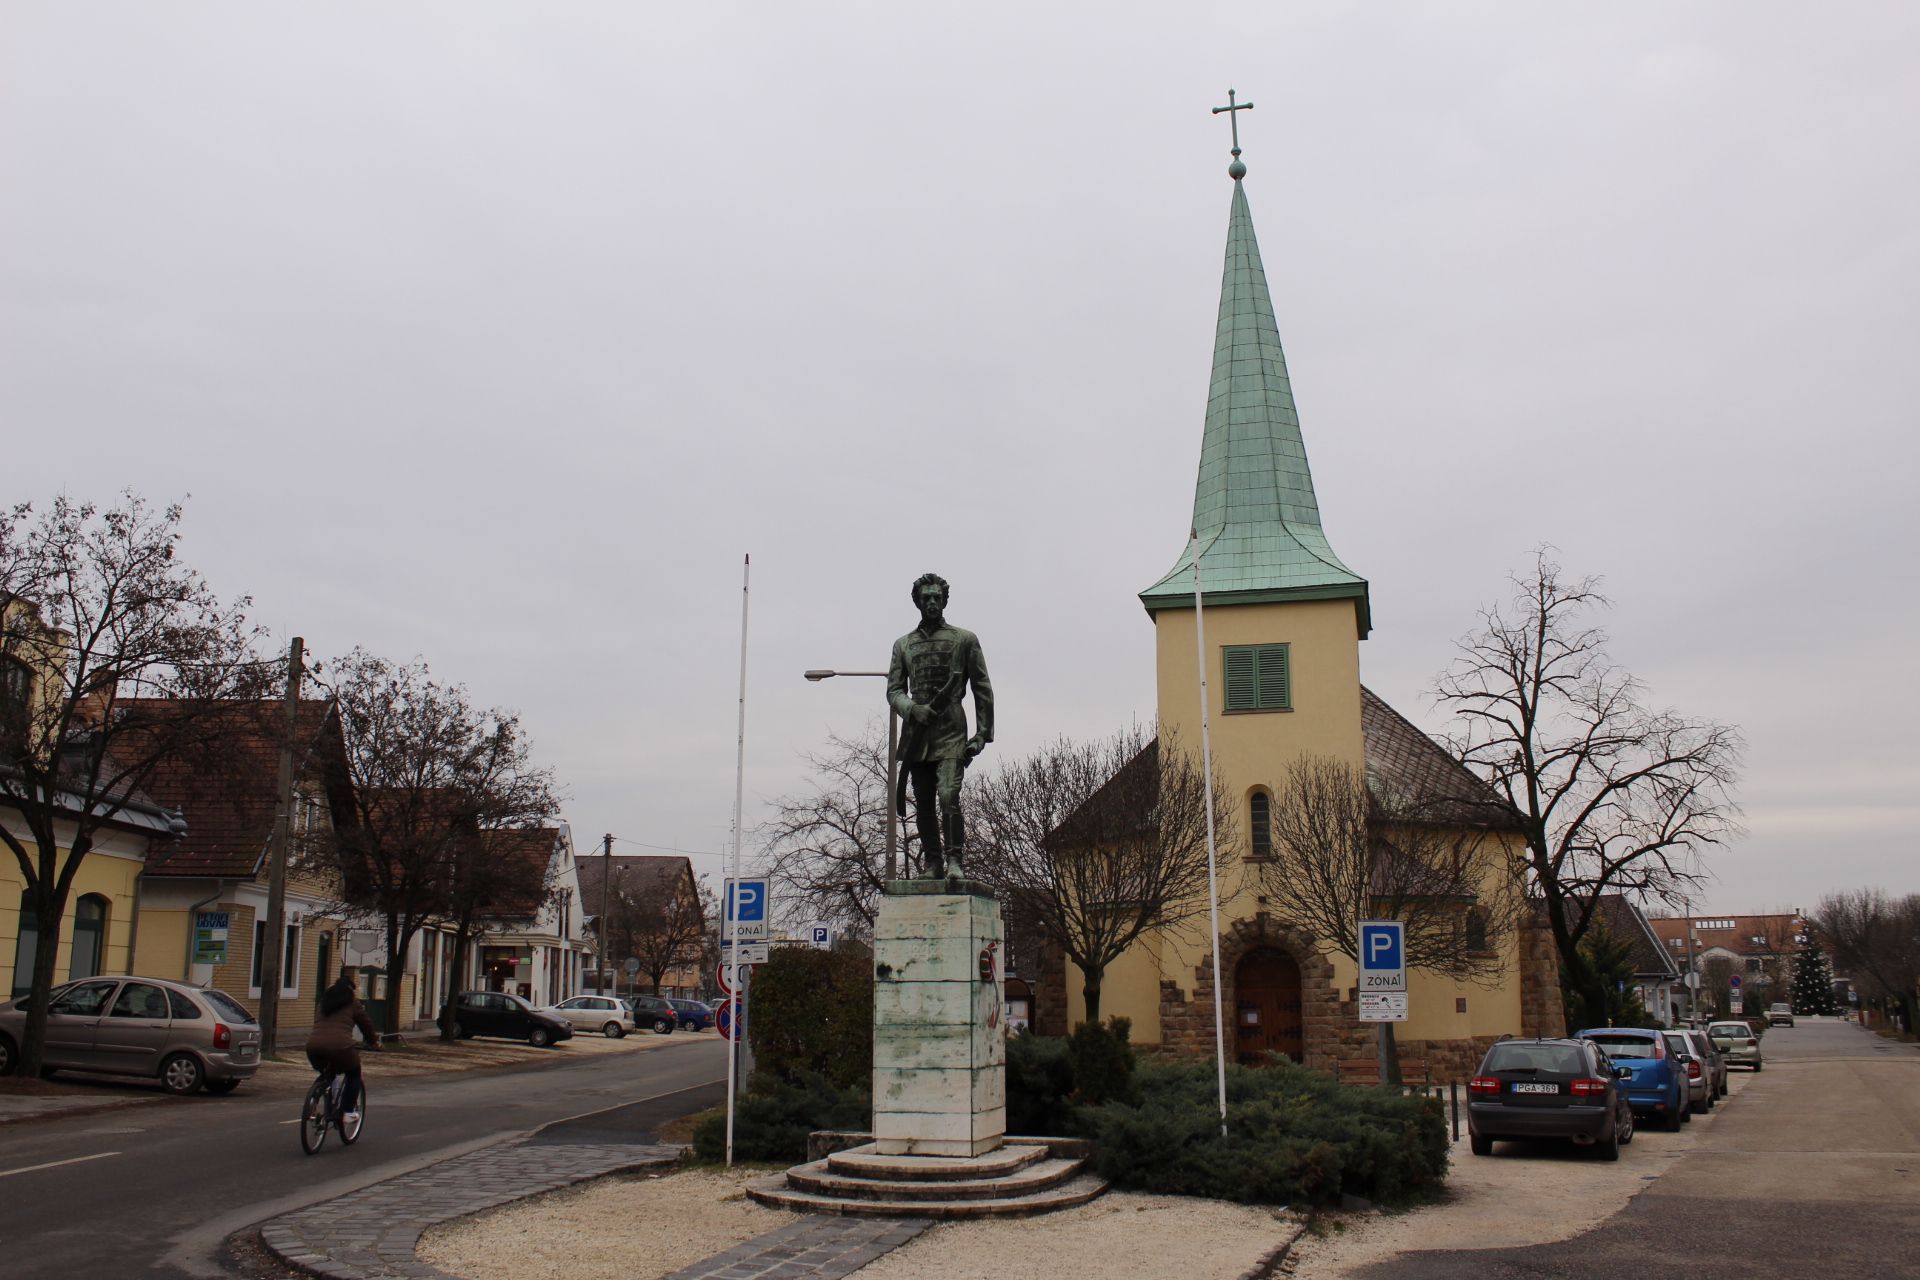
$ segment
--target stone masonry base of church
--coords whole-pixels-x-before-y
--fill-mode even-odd
[[[1376,1054],[1376,1034],[1371,1024],[1359,1023],[1356,1006],[1334,985],[1332,964],[1304,939],[1262,915],[1234,923],[1221,936],[1221,956],[1225,971],[1232,974],[1242,956],[1258,947],[1277,947],[1293,955],[1300,968],[1304,1051],[1303,1066],[1337,1075],[1340,1062],[1370,1059]],[[1176,1057],[1210,1056],[1214,1051],[1212,959],[1206,956],[1196,968],[1191,992],[1169,979],[1160,982],[1160,1051]],[[1543,929],[1528,927],[1520,937],[1522,1026],[1518,1030],[1523,1037],[1566,1035],[1552,937]],[[1437,1082],[1470,1079],[1496,1035],[1396,1042],[1403,1068],[1424,1061],[1426,1079]],[[1232,992],[1227,991],[1226,1006],[1233,1008]]]

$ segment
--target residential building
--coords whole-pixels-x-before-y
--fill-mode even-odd
[[[1689,965],[1698,976],[1699,1013],[1732,1014],[1763,1012],[1767,1003],[1790,1000],[1793,957],[1809,932],[1805,919],[1796,913],[1729,915],[1702,914],[1652,918],[1649,923],[1665,951],[1685,973]]]
[[[582,989],[652,992],[652,967],[660,966],[659,995],[693,998],[709,986],[700,970],[700,939],[708,926],[699,908],[699,887],[689,859],[683,855],[588,855],[577,861],[589,952],[600,947],[602,919],[606,919],[608,959],[603,973],[596,960],[582,976]],[[629,974],[624,964],[630,959],[641,961],[641,970]]]
[[[1594,905],[1594,922],[1589,931],[1603,930],[1613,938],[1628,945],[1633,972],[1633,987],[1640,1004],[1651,1020],[1662,1025],[1677,1022],[1684,1005],[1684,987],[1680,984],[1685,967],[1669,951],[1638,904],[1621,894],[1602,894]]]
[[[483,832],[482,836],[489,860],[518,865],[523,871],[517,878],[527,888],[490,911],[486,931],[479,941],[479,972],[485,989],[514,992],[540,1005],[553,1004],[577,992],[593,948],[585,930],[579,879],[570,829],[565,826]]]

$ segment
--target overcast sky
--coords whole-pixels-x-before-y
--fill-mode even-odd
[[[566,787],[577,843],[718,854],[732,811],[741,556],[754,556],[746,789],[749,824],[806,779],[800,754],[882,712],[879,680],[801,681],[804,668],[876,669],[913,618],[907,585],[926,569],[953,581],[952,620],[981,634],[998,693],[1000,754],[1153,716],[1153,627],[1135,597],[1177,559],[1190,520],[1229,199],[1227,124],[1207,111],[1240,90],[1247,184],[1330,540],[1371,585],[1376,630],[1361,650],[1367,683],[1421,724],[1443,728],[1426,692],[1476,614],[1541,542],[1613,595],[1614,652],[1665,706],[1739,724],[1751,743],[1742,797],[1750,836],[1713,858],[1715,912],[1808,906],[1833,887],[1918,889],[1915,653],[1920,302],[1920,9],[1904,4],[1477,5],[655,4],[14,4],[0,13],[0,412],[5,500],[190,495],[185,553],[225,594],[251,593],[262,622],[318,651],[421,655],[484,702],[517,708]]]

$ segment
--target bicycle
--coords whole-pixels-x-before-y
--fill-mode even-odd
[[[368,1100],[366,1081],[362,1078],[357,1115],[350,1126],[342,1107],[346,1077],[344,1073],[330,1071],[320,1074],[305,1097],[300,1118],[300,1141],[303,1149],[308,1156],[316,1153],[325,1145],[329,1128],[338,1130],[342,1144],[350,1146],[358,1139],[364,1128]]]

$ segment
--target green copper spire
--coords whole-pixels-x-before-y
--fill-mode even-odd
[[[1340,561],[1323,532],[1301,432],[1247,199],[1242,184],[1236,123],[1234,159],[1229,171],[1234,181],[1212,375],[1192,521],[1198,544],[1191,541],[1171,570],[1139,596],[1148,611],[1193,607],[1191,557],[1197,544],[1202,556],[1202,585],[1209,605],[1331,598],[1354,598],[1360,636],[1371,630],[1367,582]],[[1214,110],[1231,113],[1251,106],[1250,102]]]

